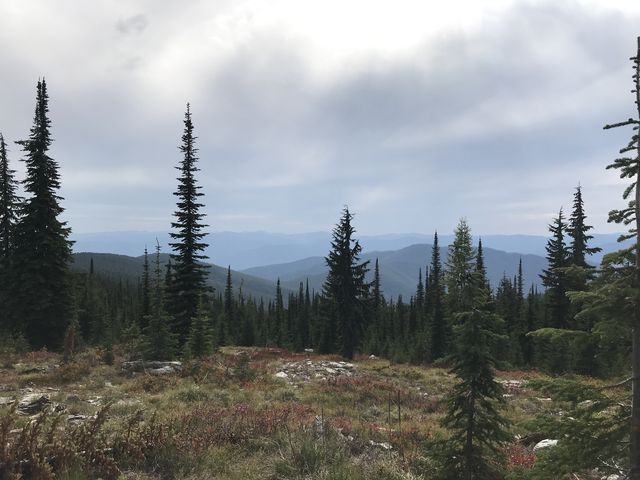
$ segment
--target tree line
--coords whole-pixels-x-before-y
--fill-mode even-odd
[[[15,173],[10,167],[4,138],[0,137],[0,285],[2,331],[25,340],[32,348],[62,349],[66,330],[72,327],[77,343],[109,345],[137,337],[137,351],[152,359],[206,355],[222,345],[271,346],[300,351],[310,349],[352,358],[357,353],[383,356],[399,362],[426,363],[444,361],[453,350],[455,316],[469,310],[468,281],[477,277],[487,310],[503,319],[499,333],[504,338],[497,357],[504,366],[542,368],[555,372],[600,373],[604,375],[624,368],[629,342],[602,341],[603,327],[583,312],[579,302],[572,302],[566,292],[586,292],[598,275],[587,259],[599,250],[589,246],[591,226],[587,225],[581,186],[576,188],[571,215],[566,221],[562,209],[551,225],[547,251],[548,267],[540,277],[544,290],[523,283],[522,261],[514,278],[505,276],[495,287],[487,279],[481,240],[474,245],[469,225],[463,218],[458,225],[446,259],[442,259],[437,232],[434,236],[432,254],[417,274],[416,293],[409,298],[386,298],[379,280],[383,265],[359,261],[362,247],[355,237],[354,214],[345,207],[333,232],[330,251],[326,259],[329,272],[321,291],[310,291],[308,284],[301,283],[297,291],[284,296],[279,281],[274,286],[274,298],[251,298],[234,284],[230,267],[224,291],[215,292],[208,284],[203,194],[198,183],[198,152],[190,106],[186,110],[180,148],[182,157],[177,167],[176,209],[172,223],[170,261],[161,261],[159,245],[150,255],[145,247],[143,272],[137,283],[105,277],[92,263],[88,273],[70,273],[71,250],[70,229],[61,219],[58,165],[47,153],[51,142],[47,87],[44,79],[38,82],[34,120],[28,140],[19,141],[27,169],[22,185],[27,198],[19,198]],[[373,269],[373,281],[364,280],[368,271]]]

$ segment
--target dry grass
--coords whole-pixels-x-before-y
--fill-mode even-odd
[[[65,405],[66,410],[30,418],[18,415],[13,405],[0,408],[0,478],[68,479],[121,478],[144,480],[177,478],[196,479],[407,479],[430,478],[427,446],[432,439],[447,436],[438,424],[444,412],[443,399],[455,381],[445,369],[398,365],[382,359],[358,358],[355,376],[291,384],[274,376],[283,362],[307,360],[339,360],[334,356],[295,354],[278,349],[228,348],[201,361],[186,364],[181,375],[154,376],[143,373],[131,376],[122,372],[118,356],[113,366],[102,364],[102,352],[89,349],[64,366],[59,355],[39,351],[0,360],[0,398],[19,399],[29,391],[47,393],[53,402]],[[500,380],[520,380],[523,386],[509,391],[507,415],[514,422],[513,435],[525,433],[525,425],[535,416],[557,408],[540,393],[526,387],[526,381],[545,377],[537,372],[513,371],[498,373]],[[512,468],[531,468],[536,457],[514,442],[505,453]],[[69,415],[87,415],[89,419],[76,423],[66,421]],[[586,384],[599,385],[599,381],[584,378]]]

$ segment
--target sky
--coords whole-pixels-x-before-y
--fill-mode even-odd
[[[199,177],[210,231],[265,231],[289,233],[330,230],[346,204],[356,214],[355,227],[362,234],[451,232],[462,216],[478,234],[543,234],[561,206],[570,211],[575,186],[582,185],[589,221],[598,233],[621,231],[620,226],[607,224],[607,211],[622,206],[623,182],[605,168],[629,140],[631,131],[603,131],[601,126],[634,116],[630,62],[640,30],[640,3],[636,0],[487,1],[365,0],[192,0],[185,2],[162,0],[56,0],[0,0],[0,131],[10,143],[10,159],[20,178],[24,176],[21,150],[13,141],[26,138],[32,122],[37,78],[44,76],[48,85],[53,138],[51,154],[60,165],[64,214],[75,233],[144,230],[167,231],[175,208],[176,170],[186,102],[190,102],[199,150]]]

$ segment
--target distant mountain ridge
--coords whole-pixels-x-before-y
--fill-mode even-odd
[[[288,263],[311,257],[323,257],[328,253],[330,246],[330,232],[315,232],[296,234],[286,234],[263,232],[211,232],[206,240],[210,245],[206,252],[212,263],[224,266],[230,265],[234,270],[244,270],[254,267]],[[151,249],[155,244],[157,238],[164,250],[168,252],[169,235],[165,232],[107,232],[97,233],[73,234],[74,252],[89,252],[110,253],[137,257],[142,254],[146,245]],[[484,247],[507,252],[545,256],[545,247],[548,237],[532,235],[482,235]],[[369,235],[357,235],[365,253],[398,250],[417,244],[431,244],[433,235],[409,233],[403,234]],[[617,249],[621,246],[616,242],[618,234],[595,234],[590,246],[602,247],[604,252],[592,258],[592,263],[598,264],[603,254]],[[448,246],[454,235],[439,235],[441,246]]]
[[[369,280],[372,280],[374,262],[377,257],[379,263],[382,289],[386,297],[396,298],[401,294],[406,301],[415,294],[420,268],[423,274],[430,261],[433,247],[429,244],[416,244],[398,250],[369,252],[362,255],[362,261],[370,261]],[[309,281],[309,286],[317,291],[321,289],[326,275],[327,269],[324,257],[318,256],[287,263],[251,268],[241,271],[243,273],[275,282],[279,278],[285,287],[296,289],[301,282]],[[503,276],[512,278],[516,275],[520,259],[522,259],[524,282],[527,289],[532,285],[540,285],[539,275],[547,264],[546,258],[536,255],[506,252],[484,247],[483,249],[488,278],[494,290]],[[440,247],[442,262],[446,262],[449,250],[445,247]]]
[[[95,272],[100,275],[119,280],[128,281],[135,284],[143,274],[144,256],[134,257],[123,255],[104,253],[91,253],[74,253],[72,268],[77,271],[89,271],[91,260],[93,259]],[[244,297],[263,298],[267,301],[275,296],[276,287],[274,282],[232,270],[231,274],[235,295],[241,287]],[[209,272],[209,284],[214,288],[216,293],[224,292],[227,274],[227,269],[216,265],[210,265]],[[164,268],[169,258],[169,254],[161,254],[161,262]],[[289,290],[283,286],[283,292],[285,296],[289,294]],[[149,255],[150,263],[154,260],[153,255]]]

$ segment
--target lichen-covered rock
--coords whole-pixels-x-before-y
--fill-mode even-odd
[[[286,379],[292,382],[307,382],[313,380],[325,380],[334,379],[340,377],[352,377],[355,373],[355,368],[353,364],[344,361],[312,360],[284,363],[276,375],[276,377]]]
[[[554,447],[558,444],[558,440],[552,439],[546,439],[539,442],[533,447],[533,452],[538,451],[542,449]]]
[[[180,373],[182,370],[182,363],[178,361],[147,361],[137,360],[135,361],[123,362],[121,367],[124,371],[132,373],[146,371],[150,374],[159,376],[164,375]]]
[[[52,405],[53,402],[50,400],[49,396],[41,393],[34,393],[25,396],[19,401],[18,408],[18,412],[24,415],[34,415],[41,412],[48,407]]]

